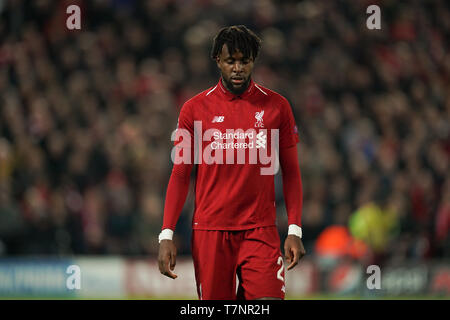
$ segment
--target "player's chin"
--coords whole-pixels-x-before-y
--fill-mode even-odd
[[[234,92],[241,92],[244,86],[243,84],[232,84],[232,88]]]
[[[242,94],[245,90],[248,84],[248,81],[243,79],[243,80],[238,82],[232,81],[230,81],[231,87],[234,93],[238,94]]]

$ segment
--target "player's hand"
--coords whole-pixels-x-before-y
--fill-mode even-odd
[[[299,259],[301,259],[306,253],[301,238],[295,235],[288,235],[286,239],[284,244],[285,258],[286,260],[289,264],[287,268],[287,270],[289,270],[295,267],[298,263]]]
[[[158,258],[159,269],[162,274],[168,277],[173,279],[178,278],[176,274],[172,272],[174,270],[176,263],[176,254],[177,256],[176,248],[172,240],[163,240],[160,242]]]

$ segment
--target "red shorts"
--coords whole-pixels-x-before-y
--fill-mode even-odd
[[[280,240],[276,226],[271,226],[239,231],[225,231],[193,230],[192,237],[192,249],[198,297],[202,300],[248,300],[266,297],[271,297],[284,299],[285,294],[284,267],[283,259],[280,248]]]

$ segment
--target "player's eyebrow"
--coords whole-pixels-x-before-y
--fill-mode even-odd
[[[251,57],[249,56],[244,56],[241,58],[237,60],[251,60]],[[224,59],[225,60],[236,60],[233,56],[229,56]]]

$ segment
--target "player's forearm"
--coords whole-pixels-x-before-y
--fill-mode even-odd
[[[193,165],[189,164],[179,164],[174,166],[167,188],[165,201],[163,223],[162,229],[163,229],[163,239],[171,239],[181,212],[188,194],[190,181],[190,175]],[[164,231],[166,229],[173,231]]]
[[[302,204],[302,184],[297,152],[297,146],[280,149],[280,161],[282,172],[283,190],[289,225],[295,225],[301,228]],[[290,227],[290,230],[298,230],[298,228]]]

